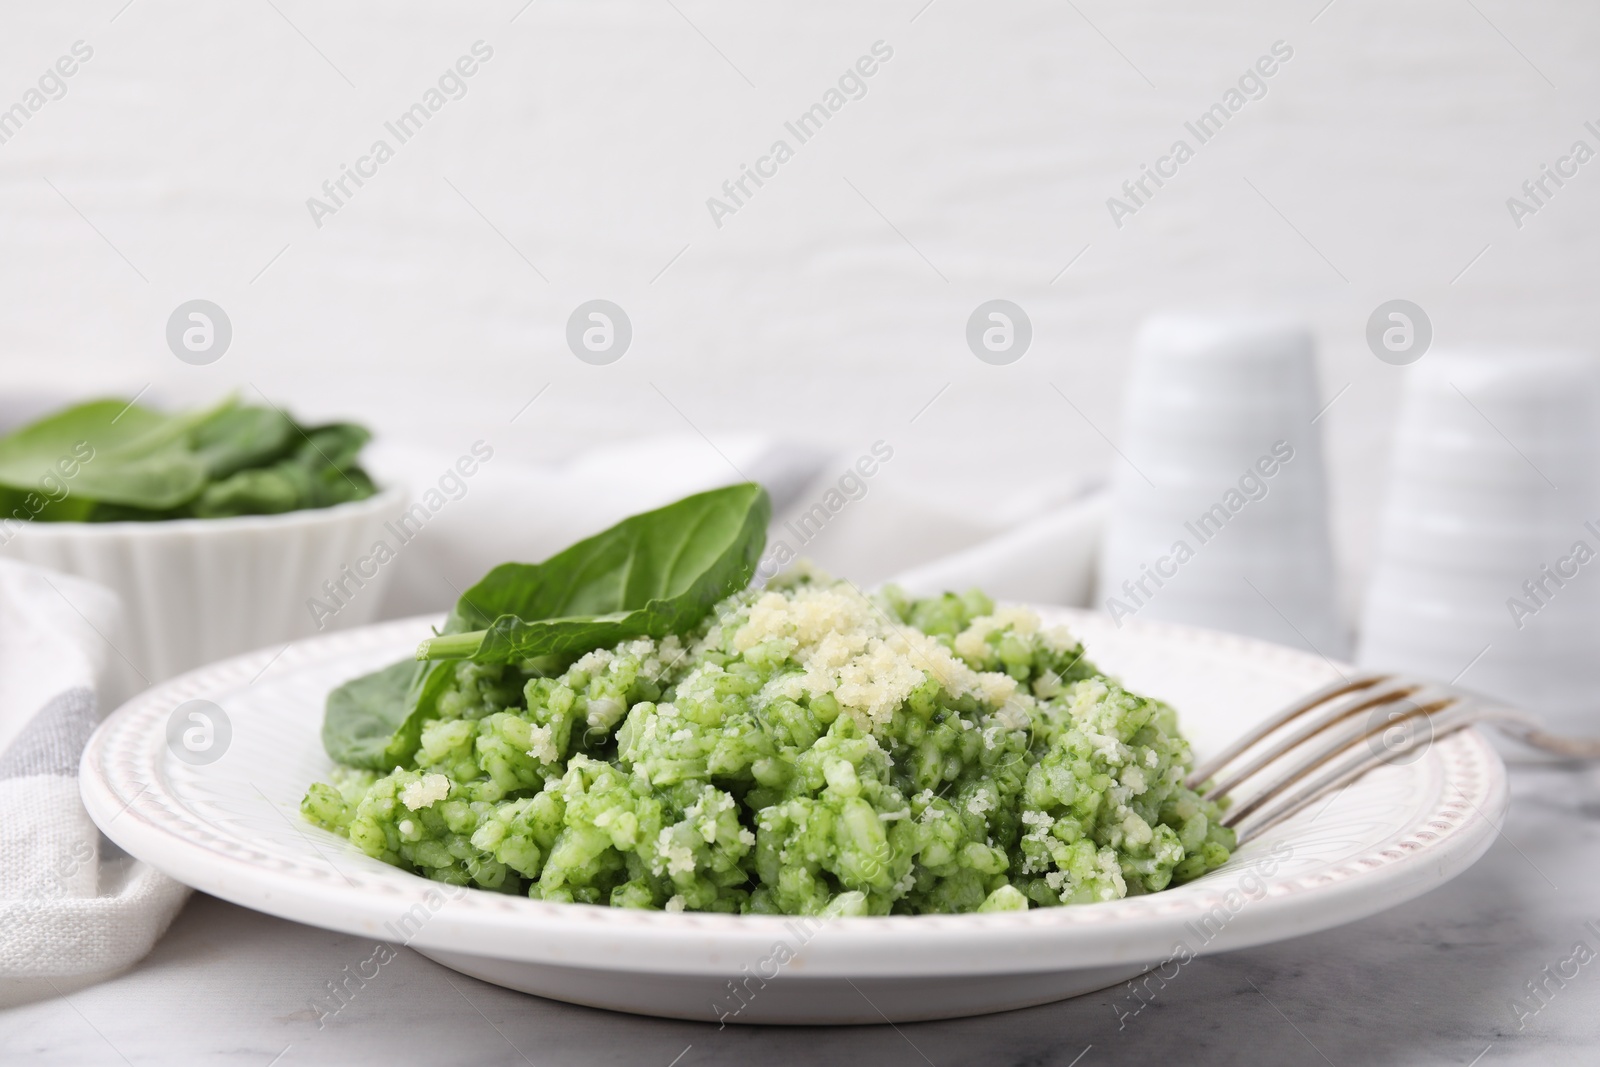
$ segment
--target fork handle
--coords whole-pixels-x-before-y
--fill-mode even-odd
[[[1513,712],[1505,713],[1503,709],[1495,709],[1501,713],[1493,715],[1494,725],[1503,733],[1531,747],[1565,758],[1577,760],[1600,760],[1600,739],[1567,737],[1551,733],[1543,729],[1537,721]]]

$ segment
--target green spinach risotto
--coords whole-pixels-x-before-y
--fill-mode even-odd
[[[1194,878],[1226,861],[1235,842],[1218,809],[1182,784],[1192,760],[1171,706],[1129,691],[1094,667],[1072,635],[1024,608],[997,607],[979,592],[914,600],[891,587],[874,596],[801,567],[762,586],[749,584],[758,552],[730,533],[743,565],[718,578],[708,609],[677,612],[666,624],[638,621],[633,635],[589,648],[538,630],[533,615],[567,626],[581,611],[528,609],[511,623],[453,619],[444,633],[480,632],[434,640],[450,657],[358,679],[351,707],[377,707],[376,744],[344,740],[330,700],[329,749],[348,763],[304,797],[303,814],[376,858],[442,882],[546,900],[677,911],[835,916],[974,912],[1094,902],[1153,892]],[[608,627],[643,594],[623,591],[593,614],[584,633],[616,637]],[[536,584],[567,566],[561,556],[529,568],[523,578]],[[651,605],[689,586],[677,575],[649,595]],[[496,630],[524,636],[494,643]]]

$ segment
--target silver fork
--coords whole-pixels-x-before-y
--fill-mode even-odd
[[[1294,702],[1211,759],[1197,766],[1185,782],[1196,791],[1210,783],[1203,796],[1214,801],[1250,784],[1253,788],[1225,813],[1221,823],[1234,829],[1242,843],[1359,777],[1372,768],[1422,748],[1436,739],[1478,722],[1492,722],[1504,732],[1530,746],[1571,759],[1600,759],[1600,740],[1566,738],[1546,732],[1537,720],[1515,709],[1454,686],[1426,682],[1394,673],[1366,672],[1335,682]]]

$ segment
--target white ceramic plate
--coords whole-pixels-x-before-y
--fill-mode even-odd
[[[1122,901],[1003,914],[840,919],[825,923],[766,917],[676,914],[558,904],[439,885],[368,858],[342,839],[301,821],[298,800],[332,767],[318,740],[325,694],[339,683],[409,654],[434,620],[414,618],[294,643],[275,660],[271,649],[212,665],[153,688],[119,709],[97,730],[82,758],[82,789],[89,813],[116,844],[187,884],[236,903],[289,919],[412,947],[444,964],[491,982],[561,1000],[659,1016],[747,1023],[872,1023],[973,1015],[1042,1003],[1098,989],[1156,967],[1147,983],[1172,977],[1189,956],[1280,940],[1356,920],[1420,895],[1461,872],[1487,849],[1509,801],[1504,766],[1484,738],[1471,729],[1440,740],[1413,764],[1383,767],[1242,848],[1225,867],[1183,887]],[[1290,698],[1330,681],[1335,668],[1316,657],[1232,635],[1130,620],[1118,629],[1102,616],[1046,608],[1041,614],[1074,627],[1096,662],[1136,689],[1171,701],[1201,758]],[[224,709],[233,736],[213,763],[193,767],[168,751],[168,723],[180,703],[208,699]]]

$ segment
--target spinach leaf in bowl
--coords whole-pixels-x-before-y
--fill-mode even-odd
[[[346,422],[306,428],[276,408],[242,405],[231,399],[207,409],[169,414],[115,399],[91,401],[60,411],[0,439],[0,506],[8,516],[37,521],[153,521],[181,518],[217,518],[318,508],[370,496],[377,490],[358,462],[358,454],[370,436],[364,428]]]
[[[54,414],[0,439],[0,485],[21,492],[36,491],[44,474],[56,468],[63,457],[78,455],[81,462],[66,484],[66,492],[82,500],[155,509],[173,508],[194,497],[207,482],[206,466],[189,444],[194,429],[228,406],[169,416],[115,399],[88,402]]]
[[[370,436],[364,428],[351,424],[337,424],[306,430],[293,426],[296,435],[288,455],[267,466],[239,470],[207,486],[190,507],[196,517],[211,518],[252,514],[269,514],[309,508],[325,507],[370,496],[376,490],[370,478],[355,462],[357,455]]]

